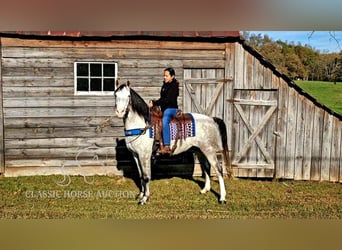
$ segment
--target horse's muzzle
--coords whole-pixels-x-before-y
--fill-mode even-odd
[[[123,118],[125,115],[125,110],[119,110],[117,108],[115,112],[118,118]]]

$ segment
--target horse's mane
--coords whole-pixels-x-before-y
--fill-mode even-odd
[[[130,94],[132,111],[137,113],[138,115],[143,117],[145,121],[149,121],[149,109],[147,105],[141,96],[131,88],[129,88],[130,90]],[[116,92],[121,90],[125,87],[130,85],[128,84],[122,84],[114,91]]]
[[[132,110],[141,116],[147,121],[149,120],[149,109],[146,103],[141,96],[137,93],[131,88],[130,89]]]

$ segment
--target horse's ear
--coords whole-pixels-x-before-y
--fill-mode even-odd
[[[130,83],[131,84],[129,80],[127,80],[127,86],[130,87]]]
[[[115,84],[116,88],[119,86],[119,80],[117,79]]]

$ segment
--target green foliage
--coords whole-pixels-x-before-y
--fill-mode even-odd
[[[337,83],[335,84],[331,82],[317,81],[296,81],[296,84],[299,86],[308,93],[315,98],[321,103],[328,107],[334,111],[340,114],[342,114],[342,83]]]
[[[243,34],[245,37],[247,43],[258,51],[274,65],[276,66],[279,71],[294,80],[299,79],[307,80],[330,81],[342,81],[342,53],[333,53],[325,54],[315,50],[308,45],[304,45],[284,42],[280,40],[274,41],[266,35],[262,36],[261,34],[256,35],[245,32]]]
[[[73,177],[70,185],[66,187],[55,185],[61,176],[32,176],[34,177],[0,178],[0,218],[108,218],[131,219],[204,219],[222,218],[237,219],[295,218],[326,219],[342,219],[342,193],[340,184],[324,182],[284,181],[259,181],[248,179],[225,180],[227,191],[227,205],[218,205],[218,199],[216,195],[219,189],[218,181],[212,181],[212,191],[204,195],[199,192],[204,180],[202,178],[184,179],[177,177],[152,180],[151,185],[151,198],[146,206],[138,206],[133,194],[137,193],[138,189],[134,181],[130,178],[98,176],[94,176],[94,183],[90,185],[84,182],[83,177]]]

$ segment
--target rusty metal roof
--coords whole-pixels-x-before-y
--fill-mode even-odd
[[[180,39],[199,38],[211,39],[209,38],[222,39],[232,39],[232,38],[244,40],[241,35],[239,31],[7,31],[9,32],[4,31],[0,33],[0,36],[29,36],[38,37],[36,36],[45,37],[52,37],[56,38],[60,37],[79,38],[90,38],[94,37],[105,38],[143,37],[150,38],[176,38]]]

